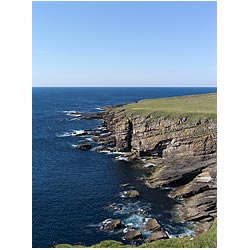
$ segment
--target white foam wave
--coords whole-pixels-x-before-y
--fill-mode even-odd
[[[83,115],[81,112],[73,110],[69,110],[68,112],[68,110],[65,110],[61,112],[64,113],[69,116],[78,117],[84,116]]]
[[[71,136],[71,133],[70,132],[66,132],[62,134],[57,134],[57,137],[67,137]]]
[[[114,155],[126,155],[126,153],[117,151],[106,151],[108,150],[102,152],[106,152],[107,154]]]
[[[167,190],[173,190],[175,188],[171,187],[163,187],[160,189]]]
[[[68,121],[80,120],[78,119],[80,118],[70,118],[72,119],[68,119]]]
[[[147,162],[149,163],[144,163],[144,167],[148,168],[149,167],[155,167],[156,165],[152,163]]]
[[[90,138],[84,138],[88,141],[93,141],[93,139],[89,137]]]
[[[74,130],[70,132],[65,132],[61,134],[57,134],[57,137],[63,137],[76,136],[83,137],[84,135],[83,136],[79,136],[80,134],[85,133],[85,130]]]
[[[169,224],[167,225],[166,226],[167,232],[170,238],[176,238],[189,237],[194,235],[194,230],[191,229],[187,227],[187,224],[186,226],[182,226],[176,225],[173,226]],[[176,230],[181,232],[182,233],[177,233]]]
[[[123,161],[128,161],[130,160],[126,157],[120,156],[115,157],[116,160]]]
[[[98,107],[94,109],[99,110],[105,111],[104,110],[104,109],[99,107]]]
[[[100,133],[100,136],[110,135],[111,133],[112,132],[109,132],[105,133]]]
[[[125,214],[130,215],[132,213],[138,214],[136,213],[140,212],[143,208],[143,210],[149,211],[151,210],[150,205],[151,204],[143,204],[139,201],[136,202],[124,204],[122,203],[115,204],[120,208],[119,210],[115,210],[114,213],[116,214],[127,215]],[[119,195],[123,196],[123,192]],[[140,216],[142,216],[141,214]]]
[[[67,113],[72,112],[73,113],[78,111],[68,110],[64,110],[60,112]]]
[[[144,219],[145,218],[141,215],[136,214],[132,214],[132,215],[125,219],[124,222],[125,226],[128,227],[138,228],[142,228],[143,223]]]

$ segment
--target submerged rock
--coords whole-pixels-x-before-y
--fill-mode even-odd
[[[118,219],[108,219],[104,221],[103,220],[101,227],[102,230],[112,231],[116,229],[120,229],[122,226],[121,221]]]
[[[156,231],[161,229],[161,226],[155,218],[146,218],[145,221],[144,226],[143,226],[145,231]]]
[[[92,148],[91,144],[81,144],[74,147],[77,149],[84,150],[91,149]]]
[[[144,215],[148,214],[148,211],[146,209],[140,208],[137,210],[137,213],[140,215]]]

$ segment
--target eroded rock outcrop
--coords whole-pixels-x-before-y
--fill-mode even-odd
[[[156,232],[152,234],[146,238],[145,242],[150,242],[163,239],[167,239],[170,237],[163,231],[158,231],[160,232]]]
[[[111,133],[102,137],[98,137],[98,141],[104,144],[112,145],[114,150],[129,153],[128,159],[142,159],[147,161],[151,164],[152,174],[146,181],[146,185],[152,188],[161,187],[173,187],[174,189],[168,196],[177,199],[181,199],[181,205],[176,206],[176,210],[181,221],[194,221],[204,223],[209,227],[210,223],[217,215],[216,202],[217,192],[216,182],[217,150],[217,127],[216,118],[202,114],[199,116],[169,116],[141,115],[134,113],[130,113],[122,108],[107,108],[102,117],[105,127]]]
[[[107,219],[101,223],[101,229],[103,230],[112,231],[116,229],[120,229],[122,226],[121,221],[118,219]]]
[[[147,231],[157,231],[161,229],[161,226],[158,221],[154,218],[147,218],[144,224],[144,230]]]
[[[138,229],[128,229],[125,231],[125,235],[124,238],[128,240],[132,240],[141,239],[142,237],[142,231]]]

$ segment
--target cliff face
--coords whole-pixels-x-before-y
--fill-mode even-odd
[[[216,180],[216,176],[217,128],[216,119],[207,118],[195,119],[191,116],[175,117],[171,116],[141,115],[133,113],[129,113],[124,110],[111,108],[106,111],[104,117],[104,124],[111,133],[100,140],[104,143],[114,146],[117,151],[130,152],[131,159],[140,158],[144,158],[149,162],[157,165],[150,176],[146,181],[146,185],[153,188],[158,187],[174,187],[169,196],[182,200],[181,204],[176,207],[180,221],[197,221],[207,228],[217,215],[216,202],[217,197]]]

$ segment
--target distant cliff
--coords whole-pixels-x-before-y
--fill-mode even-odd
[[[199,223],[198,231],[205,231],[211,226],[212,222],[217,216],[217,187],[216,183],[217,173],[216,169],[217,163],[217,130],[216,107],[216,94],[207,94],[203,95],[198,95],[182,97],[157,99],[147,100],[114,108],[107,108],[103,115],[104,125],[110,133],[99,137],[98,141],[106,145],[112,146],[116,150],[125,152],[129,152],[129,159],[143,159],[153,166],[150,177],[146,180],[145,184],[152,188],[161,187],[174,187],[169,196],[181,200],[180,204],[176,206],[175,210],[179,220],[184,221],[194,221]]]

